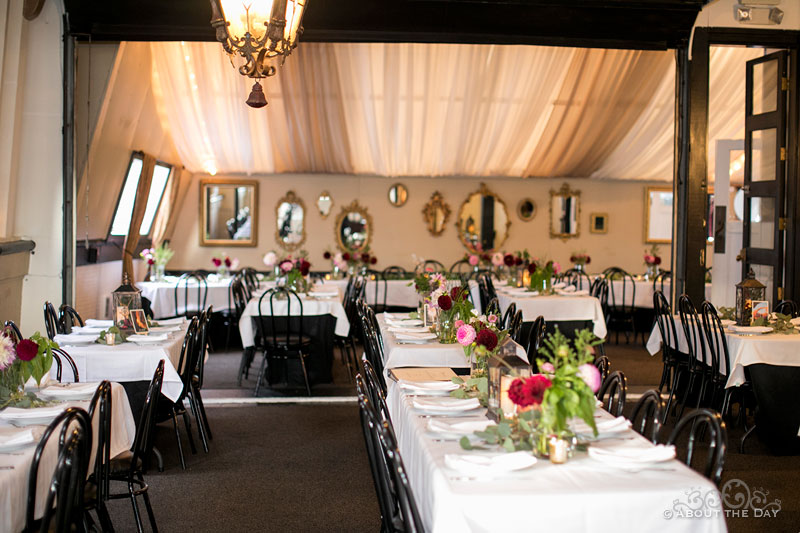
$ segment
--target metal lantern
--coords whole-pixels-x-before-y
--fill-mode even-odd
[[[141,291],[132,285],[126,272],[123,276],[122,285],[117,288],[112,294],[113,297],[114,323],[121,331],[133,331],[133,325],[130,310],[138,309],[142,309]]]
[[[491,419],[498,420],[497,411],[501,409],[505,418],[512,417],[516,412],[515,404],[509,398],[508,391],[513,381],[518,378],[525,378],[531,376],[531,369],[529,364],[516,355],[516,345],[510,338],[506,338],[500,347],[496,356],[488,358],[488,414]]]
[[[744,279],[736,285],[736,323],[740,326],[750,326],[751,320],[752,302],[766,300],[766,286],[762,283],[755,279],[754,271],[751,268]]]

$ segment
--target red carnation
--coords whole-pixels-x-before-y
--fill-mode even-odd
[[[453,303],[453,301],[449,295],[445,294],[438,297],[437,303],[441,310],[446,311],[451,310]]]
[[[361,257],[362,262],[367,263],[369,262],[370,256],[368,253],[363,253],[362,252]]]
[[[33,360],[36,356],[38,352],[39,348],[38,344],[33,341],[29,339],[23,339],[17,344],[16,349],[17,356],[20,360],[25,361],[29,361]]]
[[[150,258],[149,260],[148,258],[148,265],[154,265],[155,263],[154,259]]]
[[[215,257],[216,258],[212,258],[212,263],[213,263],[215,267],[220,267],[222,263],[220,259]]]
[[[232,263],[231,262],[230,258],[226,257],[224,261],[226,267],[230,267]]]
[[[532,404],[528,402],[528,399],[524,392],[524,382],[521,378],[516,378],[511,384],[509,388],[508,393],[509,398],[513,403],[522,407],[526,407]]]
[[[498,341],[496,334],[492,331],[488,329],[482,329],[478,334],[476,338],[476,343],[485,347],[488,351],[492,351],[496,348]]]
[[[519,266],[523,264],[523,259],[520,257],[516,257],[514,260],[514,264],[515,266]]]
[[[344,252],[346,253],[343,253],[342,257],[345,261],[349,261],[351,258],[350,254],[348,252]]]
[[[464,299],[464,295],[462,293],[462,288],[459,286],[455,286],[451,288],[450,295],[452,299],[452,300],[457,301],[462,300]]]
[[[542,402],[545,391],[552,386],[552,382],[546,377],[540,374],[536,374],[528,378],[525,382],[523,389],[525,398],[531,402],[526,405],[534,404],[539,406]]]
[[[530,263],[527,267],[527,269],[530,274],[534,274],[537,268],[537,265],[534,263]]]
[[[302,264],[301,265],[299,269],[302,276],[307,276],[309,273],[310,264],[306,262]]]
[[[370,264],[374,265],[377,264],[377,258],[375,257],[371,257],[370,260]]]
[[[514,265],[514,259],[513,255],[509,254],[506,254],[503,260],[505,265],[510,267]]]
[[[323,255],[324,259],[328,260],[332,257],[330,252],[326,251],[325,251]]]

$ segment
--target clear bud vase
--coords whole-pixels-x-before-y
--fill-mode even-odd
[[[438,317],[437,334],[440,343],[445,344],[452,344],[456,342],[456,330],[454,324],[454,318],[451,313],[444,312],[440,312]]]
[[[160,264],[156,263],[153,268],[153,281],[159,282],[164,280],[165,276],[165,264]]]

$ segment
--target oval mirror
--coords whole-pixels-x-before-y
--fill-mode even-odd
[[[390,187],[388,195],[390,203],[394,206],[397,207],[403,206],[407,201],[408,197],[408,190],[404,185],[400,183],[396,183]]]
[[[570,238],[577,238],[579,235],[580,201],[580,191],[570,189],[569,185],[565,183],[559,190],[550,190],[550,234],[551,238],[559,238],[565,241]]]
[[[200,181],[200,246],[257,246],[257,230],[258,182],[254,180],[229,181],[217,179],[205,179]]]
[[[536,211],[536,206],[533,200],[529,198],[525,198],[520,201],[517,207],[517,213],[520,219],[527,222],[534,218]]]
[[[509,218],[505,203],[495,194],[488,189],[485,184],[481,183],[480,189],[469,196],[461,206],[456,224],[459,238],[464,246],[472,253],[490,252],[500,248],[508,236],[511,222]]]
[[[432,195],[429,201],[422,210],[428,231],[435,236],[440,235],[444,230],[451,213],[451,210],[447,203],[444,202],[443,198],[439,192],[435,191]]]
[[[363,251],[368,249],[371,234],[372,220],[366,208],[358,204],[358,200],[354,200],[350,205],[344,207],[337,217],[334,229],[338,246],[341,250],[353,253]]]
[[[327,218],[331,211],[333,206],[333,201],[330,194],[327,190],[320,193],[317,201],[317,205],[320,216],[324,219]]]
[[[305,209],[303,201],[295,195],[294,191],[289,191],[286,195],[277,202],[276,209],[276,239],[279,245],[287,251],[291,251],[300,247],[305,240],[306,234],[304,225]]]

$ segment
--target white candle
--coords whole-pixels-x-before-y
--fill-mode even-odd
[[[509,396],[509,391],[511,384],[515,379],[513,376],[503,375],[500,379],[500,405],[505,417],[512,417],[515,413],[515,405]]]

